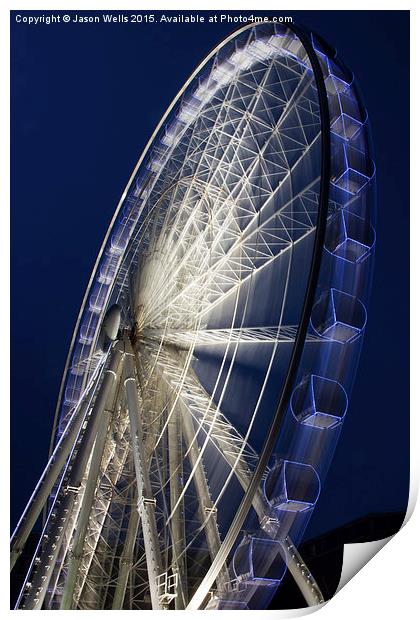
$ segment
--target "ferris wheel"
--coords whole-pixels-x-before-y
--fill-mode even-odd
[[[344,419],[365,329],[374,246],[375,174],[366,115],[351,74],[324,41],[293,27],[267,22],[247,25],[228,37],[203,61],[174,100],[147,145],[121,199],[97,259],[77,321],[62,382],[52,438],[50,459],[12,537],[12,567],[44,509],[43,531],[15,607],[25,609],[264,609],[289,570],[309,605],[323,603],[323,595],[297,548],[316,504]]]

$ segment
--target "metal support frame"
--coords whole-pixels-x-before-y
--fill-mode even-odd
[[[125,373],[125,378],[124,382],[131,430],[131,438],[135,470],[138,492],[138,509],[142,525],[143,535],[150,589],[151,600],[153,609],[162,609],[163,605],[160,599],[158,585],[158,578],[163,573],[163,569],[156,523],[155,504],[144,454],[142,433],[139,425],[140,417],[134,359],[134,353],[129,339],[126,335],[124,339],[125,349],[124,363]]]
[[[133,555],[140,519],[140,515],[135,505],[133,504],[130,509],[130,514],[128,526],[124,543],[123,553],[120,559],[118,576],[112,603],[112,610],[123,609],[123,604],[130,571],[133,564]],[[135,493],[133,499],[134,501],[137,497],[137,493]]]
[[[72,609],[73,605],[73,599],[77,582],[79,569],[82,561],[86,535],[97,485],[109,427],[112,416],[116,408],[115,395],[118,380],[120,376],[120,369],[118,369],[112,385],[107,394],[105,401],[105,407],[102,407],[98,413],[100,420],[99,426],[91,458],[87,480],[75,529],[74,537],[70,553],[70,559],[67,571],[67,577],[61,602],[60,609]]]
[[[217,512],[214,508],[208,485],[203,463],[200,457],[200,450],[195,436],[195,432],[191,416],[188,408],[182,407],[183,411],[182,420],[182,431],[185,442],[189,449],[188,454],[192,471],[194,471],[194,481],[198,498],[198,509],[202,523],[203,523],[210,556],[213,561],[221,544],[220,535],[217,524]],[[219,590],[223,592],[229,580],[229,575],[226,566],[223,566],[216,580]]]
[[[111,430],[108,434],[101,466],[101,472],[90,515],[82,561],[80,566],[77,587],[74,599],[78,609],[96,609],[99,604],[102,588],[98,587],[107,571],[109,547],[103,539],[103,533],[114,494],[130,451],[128,442],[124,440],[115,442],[115,433],[120,434],[121,430],[128,427],[128,421],[125,410],[121,403],[123,391],[123,384],[120,380],[116,396],[114,416],[111,425]]]
[[[185,546],[184,501],[181,501],[177,506],[181,491],[182,466],[181,447],[181,430],[180,425],[179,412],[175,410],[170,419],[168,427],[169,466],[170,486],[170,507],[173,514],[171,525],[172,547],[172,570],[178,574],[177,590],[175,600],[175,609],[185,609],[187,589],[186,588],[186,565],[184,552]]]

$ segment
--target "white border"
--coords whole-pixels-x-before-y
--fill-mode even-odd
[[[380,616],[382,620],[398,616],[398,620],[417,616],[418,563],[420,512],[417,508],[399,534],[351,580],[351,584],[345,587],[325,606],[318,613],[323,620],[342,620]],[[173,2],[154,0],[125,1],[123,6],[117,7],[115,0],[78,2],[62,1],[40,3],[28,0],[17,3],[5,0],[0,9],[0,63],[3,89],[0,99],[1,121],[1,165],[2,177],[0,185],[2,212],[0,251],[1,281],[3,289],[9,291],[9,259],[10,249],[9,230],[10,222],[8,206],[10,202],[9,121],[9,77],[10,47],[9,10],[111,10],[149,9],[153,6],[153,10],[227,10],[227,0],[214,0],[206,2],[183,0],[177,5]],[[415,113],[420,99],[418,73],[420,31],[417,13],[409,3],[384,1],[378,2],[355,0],[348,6],[331,1],[321,0],[316,3],[302,0],[293,0],[292,7],[283,6],[278,2],[265,0],[263,10],[281,12],[288,16],[300,10],[411,10],[411,120],[412,124],[411,157],[411,181],[413,190],[419,167],[417,147],[419,135],[419,125]],[[420,315],[419,298],[420,245],[414,235],[420,228],[420,209],[417,203],[411,213],[411,398],[413,404],[418,402],[417,388],[420,374],[420,365],[417,353],[420,349],[419,331],[413,321]],[[9,431],[8,405],[9,401],[9,337],[7,327],[10,319],[9,306],[4,300],[0,307],[1,343],[0,382],[2,409],[2,430],[6,435]],[[8,542],[9,522],[8,509],[1,511],[1,561],[2,607],[9,615],[9,555]],[[408,516],[412,513],[418,492],[419,464],[417,455],[420,451],[414,440],[420,436],[419,414],[415,410],[411,420],[411,480]],[[258,3],[254,0],[229,0],[229,10],[256,11]],[[9,470],[9,450],[6,442],[1,452],[0,461],[3,473]],[[258,616],[269,618],[286,617],[280,611],[258,612]],[[3,497],[9,497],[9,477],[3,474]],[[202,612],[170,612],[174,614],[191,617]],[[160,612],[140,612],[154,619],[160,617]],[[219,612],[206,612],[206,617],[219,618]],[[229,617],[243,617],[243,612],[229,612]]]

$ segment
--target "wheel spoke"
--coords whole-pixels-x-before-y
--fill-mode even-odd
[[[155,342],[160,342],[162,339],[166,344],[173,345],[180,349],[189,349],[192,345],[196,347],[200,347],[220,345],[225,346],[236,344],[259,344],[292,343],[296,340],[297,326],[283,326],[280,328],[276,326],[269,327],[229,328],[189,330],[158,330],[160,329],[148,330],[145,333],[145,338]],[[308,338],[308,342],[321,342],[326,340],[319,336],[311,335]]]

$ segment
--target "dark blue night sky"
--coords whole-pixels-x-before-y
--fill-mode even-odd
[[[11,526],[15,525],[46,463],[57,395],[70,340],[88,278],[115,207],[140,153],[172,98],[208,51],[233,29],[232,25],[65,24],[30,26],[15,23],[16,11],[11,15],[12,43],[12,188],[11,465]],[[373,512],[404,511],[408,495],[409,320],[409,12],[286,11],[281,15],[292,15],[296,23],[314,29],[332,45],[355,74],[369,112],[375,146],[378,181],[378,219],[376,267],[364,348],[345,426],[323,492],[307,534],[308,538]]]

